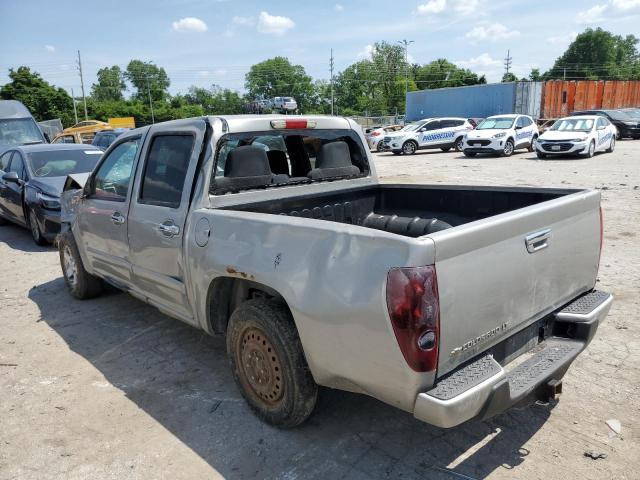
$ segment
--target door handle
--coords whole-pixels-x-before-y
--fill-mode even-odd
[[[526,236],[525,239],[526,248],[529,253],[534,253],[547,247],[548,247],[548,242],[551,236],[551,229],[544,229],[546,230],[539,231]]]
[[[167,237],[171,237],[176,236],[180,233],[180,228],[176,225],[170,220],[158,225],[158,229],[161,234]]]
[[[111,219],[114,224],[119,225],[126,223],[125,222],[125,217],[119,212],[115,212],[111,215]]]

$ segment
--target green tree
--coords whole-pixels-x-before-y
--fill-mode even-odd
[[[334,82],[336,103],[338,107],[338,112],[342,115],[360,115],[364,114],[373,115],[380,115],[388,113],[386,99],[383,94],[379,77],[371,60],[363,60],[351,65],[337,75]]]
[[[212,85],[210,89],[192,86],[184,97],[184,99],[187,105],[199,105],[205,114],[237,114],[242,113],[242,109],[244,101],[241,95],[234,91],[228,89],[224,89],[216,85]]]
[[[379,89],[383,100],[385,113],[394,113],[396,109],[401,112],[404,111],[405,103],[405,90],[416,90],[415,83],[410,82],[407,88],[405,79],[408,77],[409,67],[405,60],[405,51],[403,47],[399,45],[393,45],[383,41],[374,43],[371,55],[372,70],[371,75],[377,80]]]
[[[53,86],[44,80],[37,72],[32,72],[27,66],[23,66],[9,70],[9,78],[12,80],[0,89],[0,98],[7,100],[13,99],[22,102],[30,111],[37,121],[59,118],[66,127],[73,123],[73,105],[71,97],[64,89]]]
[[[107,100],[120,101],[124,99],[123,93],[126,88],[123,73],[119,66],[117,66],[100,68],[97,73],[97,83],[92,84],[91,96],[98,101],[103,101]]]
[[[514,82],[518,81],[518,79],[516,75],[511,72],[509,72],[504,74],[501,81],[504,82]]]
[[[538,68],[533,68],[530,73],[529,76],[529,80],[534,81],[539,81],[543,80],[543,78]]]
[[[295,98],[301,111],[306,112],[313,104],[314,89],[311,76],[307,75],[303,66],[291,64],[287,58],[278,56],[253,65],[245,77],[245,87],[251,100],[259,98],[271,98],[277,96],[291,96]]]
[[[613,34],[600,28],[594,29],[589,28],[577,36],[564,53],[555,62],[552,68],[544,74],[544,79],[617,79],[621,80],[640,79],[640,61],[637,48],[638,40],[634,35],[621,36]]]
[[[151,62],[144,62],[140,60],[131,60],[127,66],[124,76],[132,85],[135,89],[134,96],[140,99],[148,99],[148,92],[150,92],[153,101],[161,101],[168,98],[168,88],[171,84],[164,68],[157,66]]]
[[[419,89],[430,89],[471,85],[486,83],[486,79],[467,69],[461,68],[450,62],[445,59],[438,59],[434,61],[419,67],[415,74],[415,83]]]

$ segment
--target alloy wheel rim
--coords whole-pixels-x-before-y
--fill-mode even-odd
[[[77,280],[77,267],[76,263],[69,246],[65,246],[63,253],[63,263],[65,275],[67,279],[71,285],[75,285]]]
[[[512,153],[513,151],[513,146],[510,141],[505,144],[504,151],[504,153],[508,155]]]
[[[462,151],[463,147],[463,141],[459,139],[455,146],[456,151]]]
[[[270,406],[276,405],[284,395],[285,386],[283,381],[282,368],[280,361],[273,345],[260,329],[252,327],[246,329],[239,338],[239,349],[236,357],[251,394],[256,399]]]
[[[411,142],[410,142],[406,144],[403,149],[405,153],[409,154],[413,154],[415,151],[415,147],[413,143]]]
[[[594,155],[595,147],[594,143],[593,142],[590,144],[589,151],[589,155],[592,156]]]

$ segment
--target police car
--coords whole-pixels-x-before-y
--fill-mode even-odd
[[[463,146],[463,152],[465,156],[470,157],[480,154],[488,153],[496,155],[511,156],[515,150],[526,148],[533,153],[535,143],[539,134],[537,126],[531,117],[524,115],[513,114],[509,115],[499,115],[488,117],[478,124],[474,130],[465,136]]]
[[[428,149],[439,148],[444,151],[448,151],[452,148],[455,148],[457,152],[462,150],[462,140],[466,132],[470,131],[474,128],[466,119],[462,118],[451,117],[449,118],[440,118],[424,119],[417,122],[406,125],[403,129],[397,132],[385,135],[383,142],[383,150],[390,150],[395,154],[413,154],[420,149]]]
[[[536,151],[538,158],[544,158],[550,155],[582,155],[590,158],[598,151],[614,152],[617,133],[617,129],[606,117],[597,115],[589,116],[580,115],[563,118],[558,120],[546,131],[539,137],[536,143]]]

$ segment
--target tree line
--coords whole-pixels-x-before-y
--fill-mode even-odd
[[[301,65],[292,64],[287,58],[278,56],[253,65],[245,75],[245,94],[214,85],[209,88],[191,86],[186,93],[169,94],[170,80],[165,69],[150,62],[131,60],[124,70],[117,66],[101,67],[86,99],[89,118],[104,120],[114,117],[134,117],[138,126],[151,123],[151,102],[155,121],[159,121],[212,114],[240,114],[249,101],[278,96],[293,96],[297,101],[301,112],[326,114],[331,112],[331,83],[326,80],[314,80]],[[473,85],[486,83],[486,78],[445,59],[438,59],[426,64],[411,64],[406,61],[403,47],[382,41],[374,44],[369,57],[355,62],[336,75],[333,82],[334,112],[343,115],[384,115],[404,112],[406,91]],[[619,36],[598,28],[586,30],[576,38],[548,71],[543,73],[534,68],[528,77],[520,80],[579,79],[640,79],[640,57],[637,47],[639,40],[633,35]],[[9,70],[10,81],[0,89],[0,99],[18,99],[26,105],[38,120],[60,118],[65,126],[74,124],[73,99],[64,89],[54,87],[27,66]],[[512,72],[503,76],[502,82],[519,80]],[[84,104],[78,103],[78,116],[83,118]]]

